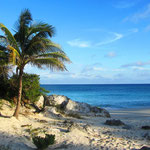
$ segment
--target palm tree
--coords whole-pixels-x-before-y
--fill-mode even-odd
[[[69,58],[66,55],[62,50],[60,46],[52,42],[50,39],[54,34],[54,27],[48,24],[41,22],[33,23],[32,17],[30,11],[26,8],[21,14],[16,24],[16,29],[13,31],[15,32],[14,37],[11,33],[3,24],[0,24],[0,29],[4,32],[5,36],[1,36],[0,38],[1,40],[0,45],[4,45],[5,42],[5,47],[9,53],[9,61],[16,66],[19,78],[19,82],[18,97],[16,108],[14,114],[15,117],[18,118],[22,93],[22,78],[24,69],[26,65],[30,63],[30,64],[35,66],[39,68],[45,68],[43,67],[49,68],[53,70],[59,70],[63,71],[66,70],[65,62],[70,62]]]

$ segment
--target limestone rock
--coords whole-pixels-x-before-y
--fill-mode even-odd
[[[69,99],[65,96],[61,95],[53,95],[49,96],[46,96],[44,97],[45,101],[45,106],[53,106],[62,105],[66,105],[67,104]]]
[[[44,113],[43,111],[44,116],[49,117],[55,118],[60,117],[60,114],[57,112],[56,107],[48,106],[50,107],[46,106],[44,109]]]
[[[112,119],[114,120],[106,120],[105,124],[108,125],[113,126],[117,126],[126,125],[120,120]]]
[[[38,98],[40,99],[36,102],[36,106],[39,108],[43,108],[44,104],[44,97],[42,95]]]
[[[58,107],[64,110],[63,111],[67,114],[76,114],[90,116],[95,116],[106,117],[110,117],[110,115],[108,111],[102,108],[92,106],[86,103],[84,103],[73,101],[67,97],[62,95],[51,95],[46,97],[45,98],[45,105],[48,106],[58,106],[56,107],[60,106]]]

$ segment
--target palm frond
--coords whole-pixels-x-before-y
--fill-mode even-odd
[[[3,32],[4,30],[4,33],[7,39],[8,43],[18,51],[19,54],[19,51],[20,53],[19,48],[16,41],[14,37],[8,29],[1,23],[0,24],[0,28]]]
[[[35,39],[36,38],[32,39],[28,45],[26,47],[24,51],[25,54],[28,55],[32,56],[33,55],[44,52],[44,50],[45,50],[47,46],[45,40],[39,39],[41,38]]]
[[[24,28],[24,27],[28,27],[31,23],[32,21],[32,17],[30,12],[29,9],[24,9],[21,13],[19,18],[15,25],[15,30],[16,28],[17,32]]]
[[[39,37],[43,37],[47,38],[48,36],[52,37],[54,35],[55,31],[54,27],[53,26],[46,23],[41,22],[37,22],[39,23],[32,24],[29,29],[29,33],[28,36],[32,36],[34,33],[34,36]]]
[[[61,61],[56,58],[38,58],[34,59],[32,62],[31,60],[31,64],[37,66],[39,68],[43,68],[44,67],[48,68],[52,70],[61,70],[62,71],[67,70],[65,66]]]
[[[4,65],[0,65],[0,77],[7,78],[9,77],[9,73],[12,72],[12,66],[10,66],[7,64],[2,64]]]
[[[69,58],[63,53],[57,52],[53,52],[49,53],[45,53],[40,55],[38,55],[38,58],[42,57],[45,58],[47,57],[52,58],[56,58],[62,61],[69,62],[71,62]]]
[[[9,58],[9,62],[13,64],[14,65],[15,65],[18,58],[22,58],[21,57],[17,50],[11,46],[9,45],[8,44],[7,49],[10,50]]]
[[[46,38],[35,37],[30,41],[29,42],[24,51],[25,54],[30,55],[35,55],[43,53],[55,52],[60,51],[58,52],[64,53],[61,49],[61,48],[58,44],[54,43],[50,40]]]
[[[16,49],[9,45],[8,44],[7,49],[13,51],[19,58],[20,56],[20,55]]]
[[[46,52],[60,52],[65,54],[60,45],[51,41],[52,40],[47,40],[47,47]]]
[[[19,16],[19,20],[21,27],[23,25],[27,26],[31,23],[32,19],[32,16],[29,10],[30,9],[24,9],[21,13],[20,18]]]
[[[8,53],[3,50],[0,50],[0,66],[2,66],[8,64],[9,60],[8,62],[8,57],[9,57]]]
[[[13,30],[16,32],[14,36],[17,42],[19,42],[22,49],[24,46],[25,42],[28,31],[29,25],[31,24],[32,18],[30,11],[28,9],[24,9],[26,10],[22,11],[18,21],[16,22],[15,26],[16,30]]]

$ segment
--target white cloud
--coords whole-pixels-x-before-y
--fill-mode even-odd
[[[107,57],[112,58],[116,56],[116,53],[114,52],[110,52],[104,56]]]
[[[87,65],[82,69],[81,73],[89,73],[93,71],[93,72],[96,71],[104,71],[105,69],[101,67],[101,64],[99,63],[93,63],[95,64]]]
[[[125,21],[131,21],[136,22],[143,19],[148,18],[150,17],[150,4],[148,4],[146,8],[141,12],[136,13],[130,16],[125,18],[123,21],[127,22]]]
[[[104,45],[115,42],[116,41],[122,38],[123,38],[123,34],[116,33],[114,32],[109,32],[113,34],[113,37],[111,39],[104,41],[96,43],[95,46],[100,46]]]
[[[131,63],[120,66],[124,68],[129,67],[139,67],[147,65],[150,65],[150,61],[146,62],[139,61],[137,62]]]
[[[150,69],[150,68],[139,67],[137,66],[132,66],[132,69],[136,70],[149,71]]]
[[[96,43],[92,41],[84,41],[80,40],[80,38],[72,40],[67,42],[70,46],[75,47],[85,48],[92,47],[99,47],[100,46],[109,44],[114,42],[122,38],[123,38],[123,34],[118,33],[114,32],[110,32],[106,33],[109,34],[108,39],[107,39],[103,41],[96,42]]]
[[[90,42],[88,41],[83,41],[79,39],[75,39],[67,42],[70,46],[77,47],[86,48],[91,46]]]
[[[40,70],[40,81],[41,83],[50,84],[65,84],[69,83],[73,84],[90,83],[94,84],[101,83],[130,83],[128,82],[133,83],[137,81],[138,83],[139,81],[142,83],[148,81],[150,81],[150,77],[146,76],[147,77],[143,77],[144,74],[146,74],[150,73],[150,69],[147,67],[148,68],[144,68],[144,65],[149,64],[150,64],[150,62],[138,62],[133,64],[137,64],[137,66],[130,66],[130,68],[107,68],[101,67],[103,66],[99,63],[97,63],[85,66],[83,69],[84,70],[79,70],[75,72],[52,72],[48,70]],[[29,64],[26,69],[29,69],[30,73],[34,73],[38,74],[39,72],[39,70],[37,70],[33,69]]]

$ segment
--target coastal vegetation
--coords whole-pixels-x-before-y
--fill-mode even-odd
[[[37,67],[41,69],[46,68],[48,68],[52,70],[59,70],[63,71],[66,70],[65,62],[70,62],[70,61],[66,54],[64,53],[59,45],[52,42],[50,38],[54,36],[55,30],[53,26],[43,22],[33,22],[32,16],[29,10],[25,9],[21,14],[18,20],[15,25],[14,36],[4,24],[0,23],[0,28],[4,33],[5,34],[0,36],[0,62],[2,67],[6,67],[9,64],[16,66],[16,75],[18,78],[18,92],[16,108],[14,114],[15,117],[18,118],[20,107],[22,96],[22,90],[23,84],[22,82],[24,74],[24,69],[27,64],[30,64]],[[30,96],[33,95],[28,93],[28,97],[31,98]],[[4,86],[8,87],[8,86],[4,84]],[[5,78],[3,80],[5,83]]]
[[[40,87],[40,81],[39,83],[40,78],[39,75],[34,74],[30,74],[24,73],[22,79],[23,77],[22,84],[22,103],[24,103],[24,104],[29,102],[32,103],[36,102],[39,98],[40,95],[44,95],[50,91],[45,90],[44,88]],[[9,96],[13,98],[16,97],[17,97],[18,89],[18,75],[14,74],[9,80],[10,82],[10,86],[12,87],[10,91],[12,91],[11,94],[14,94]]]
[[[38,150],[42,150],[45,149],[50,145],[54,144],[55,140],[55,135],[52,135],[46,134],[44,138],[39,136],[33,137],[33,142],[36,146],[38,149]]]

